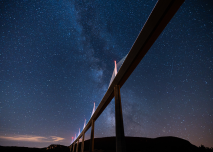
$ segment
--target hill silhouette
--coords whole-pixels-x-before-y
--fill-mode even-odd
[[[169,136],[167,137],[150,138],[138,137],[125,137],[126,145],[126,150],[127,152],[131,151],[132,152],[153,152],[158,151],[171,152],[192,152],[205,150],[209,150],[212,152],[213,152],[213,149],[209,149],[204,147],[203,149],[194,145],[192,145],[189,141],[176,137]],[[94,148],[96,152],[100,151],[101,152],[104,150],[105,151],[116,152],[116,138],[114,137],[107,137],[103,138],[95,138],[94,141]],[[89,151],[90,141],[91,140],[86,140],[84,143],[84,151]],[[79,143],[79,152],[81,148],[81,143]]]
[[[129,152],[156,152],[160,151],[169,152],[213,152],[213,148],[207,148],[202,145],[198,147],[192,144],[188,141],[177,137],[173,137],[169,136],[167,137],[150,138],[138,137],[125,137],[126,143],[126,151]],[[38,148],[18,147],[8,147],[0,146],[0,151],[3,152],[11,152],[17,151],[26,152],[70,152],[70,150],[68,146],[58,145],[53,144],[45,148]],[[116,138],[114,137],[106,137],[104,138],[95,138],[94,145],[95,152],[116,152]],[[86,140],[84,143],[84,150],[85,152],[89,152],[90,140]],[[81,150],[81,141],[79,144],[78,151],[80,152]],[[76,148],[75,151],[76,152]]]

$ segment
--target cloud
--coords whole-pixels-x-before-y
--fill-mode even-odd
[[[64,140],[64,138],[55,136],[45,137],[41,136],[29,135],[17,135],[13,136],[0,136],[0,139],[9,140],[15,141],[19,141],[34,142],[59,142]]]
[[[65,139],[60,137],[55,136],[51,136],[51,137],[53,140],[54,141],[61,141]]]

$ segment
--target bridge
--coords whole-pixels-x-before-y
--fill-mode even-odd
[[[152,11],[142,29],[132,47],[126,57],[121,67],[115,76],[108,89],[97,108],[94,112],[90,119],[82,131],[69,147],[71,152],[78,152],[79,139],[82,138],[81,148],[81,152],[85,151],[84,150],[84,137],[87,130],[91,127],[90,146],[90,152],[94,152],[94,128],[95,122],[111,101],[115,96],[115,121],[116,143],[116,152],[126,152],[124,130],[123,123],[123,119],[121,102],[120,89],[134,70],[142,59],[146,54],[161,33],[180,7],[183,4],[184,0],[158,0],[158,1]]]

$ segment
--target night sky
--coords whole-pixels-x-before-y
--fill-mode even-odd
[[[5,146],[45,147],[51,144],[58,144],[69,145],[72,139],[84,125],[84,120],[89,120],[92,112],[94,101],[97,107],[107,90],[114,68],[114,60],[119,61],[128,53],[157,1],[153,0],[116,1],[112,0],[103,1],[77,0],[0,0],[0,145]],[[213,45],[213,0],[202,1],[198,0],[186,0],[158,38],[154,44],[121,89],[121,94],[123,111],[125,136],[145,137],[176,136],[187,140],[197,146],[203,145],[209,147],[213,147]],[[102,137],[115,136],[114,98],[95,123],[95,137]],[[89,129],[85,136],[88,140],[90,133]]]

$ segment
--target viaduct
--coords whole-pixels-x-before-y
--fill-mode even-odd
[[[75,140],[69,147],[71,152],[78,152],[78,146],[79,140],[82,136],[81,152],[84,152],[84,139],[85,133],[91,126],[90,147],[90,152],[94,152],[94,125],[96,120],[101,114],[115,96],[115,121],[116,143],[116,152],[126,152],[125,141],[124,129],[123,124],[123,119],[121,102],[120,89],[131,74],[145,55],[154,43],[158,37],[172,18],[178,10],[182,4],[183,4],[184,0],[158,0],[158,1],[152,11],[142,29],[132,47],[118,72],[108,89],[99,105],[87,124],[82,131]]]

